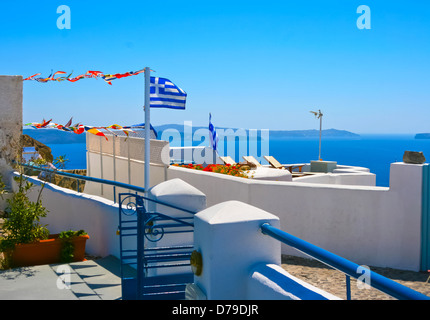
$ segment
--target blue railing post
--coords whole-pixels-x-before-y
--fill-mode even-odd
[[[346,292],[347,300],[351,300],[351,291],[350,280],[350,276],[348,275],[346,275]]]

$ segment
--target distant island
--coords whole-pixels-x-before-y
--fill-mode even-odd
[[[430,139],[430,133],[419,133],[415,135],[415,139]]]
[[[276,138],[297,137],[301,137],[305,138],[310,137],[319,137],[319,130],[290,130],[292,131],[286,130],[270,130],[270,138]],[[344,130],[332,129],[326,129],[321,132],[322,137],[350,138],[359,138],[361,135],[354,133]]]
[[[319,130],[312,129],[308,130],[269,130],[270,139],[274,139],[287,138],[289,137],[294,138],[306,138],[319,137]],[[360,135],[345,130],[331,129],[322,130],[322,137],[352,138],[359,138]],[[184,125],[174,124],[165,124],[167,125],[154,126],[158,134],[158,137],[161,137],[162,132],[169,129],[172,130],[176,130],[183,134],[184,130]],[[208,129],[208,127],[196,126],[190,128],[190,132],[194,132],[201,129]],[[231,128],[217,127],[217,131],[230,129],[233,130],[238,130],[238,128]],[[246,132],[250,129],[244,129]]]
[[[23,133],[44,144],[63,144],[86,143],[86,134],[77,134],[60,130],[52,129],[28,129],[23,129]],[[319,137],[319,130],[269,130],[269,139],[295,138],[308,138]],[[322,137],[345,138],[360,138],[358,134],[343,130],[331,129],[322,130]],[[163,131],[170,129],[171,130],[177,130],[183,137],[184,131],[184,125],[172,124],[165,124],[167,125],[153,126],[157,133],[158,139],[160,139]],[[204,129],[208,130],[208,128],[200,126],[196,127],[193,126],[188,133],[193,133],[197,130]],[[236,128],[217,128],[219,132],[230,129],[234,131],[239,130]],[[248,133],[249,129],[244,131]]]

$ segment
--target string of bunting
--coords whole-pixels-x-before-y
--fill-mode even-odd
[[[106,136],[101,130],[105,130],[111,133],[115,136],[117,135],[110,130],[122,130],[128,137],[130,132],[134,132],[130,126],[122,126],[115,124],[106,127],[102,126],[103,127],[98,127],[83,125],[79,123],[72,125],[72,117],[67,124],[63,125],[57,124],[51,121],[53,119],[47,120],[43,119],[42,123],[38,123],[34,122],[25,124],[25,126],[30,126],[36,129],[47,128],[53,128],[65,131],[72,132],[76,134],[81,134],[84,132],[88,132],[95,135],[104,137],[107,141],[108,139]]]
[[[64,75],[68,73],[62,71],[58,71],[54,73],[52,72],[47,78],[41,77],[36,77],[42,74],[38,73],[23,79],[24,82],[30,80],[39,82],[44,83],[51,81],[55,81],[59,82],[64,81],[75,82],[82,79],[93,78],[101,78],[105,81],[110,85],[112,85],[111,81],[113,80],[127,77],[137,75],[144,72],[144,69],[136,71],[132,71],[124,73],[109,74],[105,74],[100,71],[92,71],[90,70],[83,74],[79,75],[76,77],[72,78],[73,71],[66,76],[58,76],[56,79],[55,76],[60,75]]]

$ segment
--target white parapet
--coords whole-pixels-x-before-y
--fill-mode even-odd
[[[297,181],[287,182],[246,179],[208,172],[175,167],[168,168],[167,175],[168,179],[179,178],[191,184],[207,195],[207,205],[210,206],[230,200],[238,200],[263,209],[279,217],[281,222],[281,229],[327,250],[361,265],[365,265],[419,271],[421,256],[422,203],[423,164],[392,163],[390,171],[390,187],[345,184],[304,183]],[[283,244],[281,253],[291,255],[301,255],[295,250]],[[350,174],[339,175],[344,181]],[[362,170],[363,177],[371,173]],[[320,175],[334,176],[339,174],[332,173]]]
[[[306,282],[298,278],[291,275],[280,266],[272,264],[257,264],[253,270],[249,281],[248,282],[247,299],[252,300],[339,300],[341,299],[333,295],[313,286]]]
[[[148,193],[150,198],[173,206],[192,211],[197,212],[204,210],[206,207],[206,195],[196,188],[181,179],[172,179],[161,183],[151,188]],[[157,210],[166,214],[173,215],[178,215],[178,210],[158,204],[151,201],[149,209],[152,210]],[[183,215],[183,212],[179,211],[179,215]]]
[[[187,230],[193,230],[185,224],[181,224],[180,221],[187,223],[193,223],[194,214],[189,212],[190,211],[195,213],[206,209],[206,195],[196,188],[180,179],[172,179],[161,183],[151,188],[148,192],[148,197],[158,202],[149,201],[148,206],[149,212],[157,213],[161,213],[177,220],[167,220],[153,221],[155,231],[159,222],[163,227],[163,231],[167,231],[159,241],[146,241],[146,247],[151,248],[193,245],[193,232],[183,232]],[[183,273],[189,272],[191,268],[187,267],[163,268],[155,268],[149,269],[148,274],[149,276]],[[168,225],[175,225],[178,227],[173,227]],[[167,233],[168,231],[173,233]]]
[[[258,263],[280,264],[281,254],[280,242],[261,233],[260,226],[265,222],[279,228],[279,218],[267,212],[244,203],[237,201],[228,201],[211,207],[200,212],[195,217],[194,222],[195,226],[194,241],[195,250],[202,255],[203,267],[201,275],[195,277],[195,284],[200,287],[208,299],[246,299],[247,285],[253,266]]]

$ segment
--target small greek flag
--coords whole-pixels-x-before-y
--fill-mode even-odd
[[[164,78],[154,77],[150,77],[150,108],[164,108],[181,109],[185,109],[186,99],[187,95],[185,91],[178,87],[169,80]]]
[[[215,127],[212,125],[211,120],[211,114],[209,114],[209,134],[211,145],[214,151],[218,150],[217,149],[217,146],[219,138],[217,133],[216,132]]]

